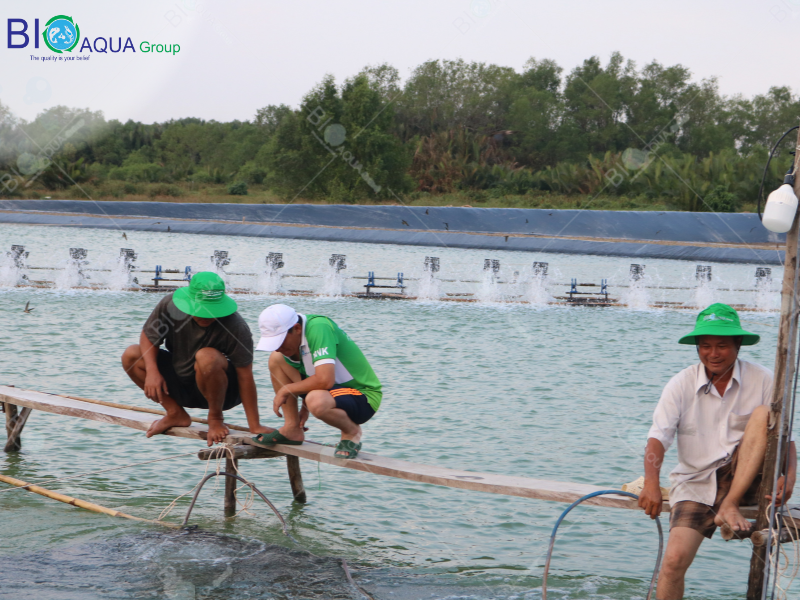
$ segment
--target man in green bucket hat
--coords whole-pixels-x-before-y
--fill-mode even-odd
[[[645,484],[638,503],[653,519],[661,513],[662,497],[659,477],[665,453],[677,436],[678,464],[670,474],[670,534],[658,582],[657,596],[658,600],[677,600],[683,597],[685,574],[704,538],[711,538],[717,527],[727,523],[734,531],[748,530],[752,527],[739,510],[740,506],[758,504],[758,493],[767,441],[767,429],[773,386],[773,373],[765,367],[738,358],[740,347],[757,344],[760,336],[742,329],[737,312],[727,304],[715,303],[699,313],[694,330],[680,339],[678,343],[695,346],[700,362],[681,371],[668,382],[656,407],[645,453]],[[777,504],[788,501],[796,479],[796,449],[791,440],[787,472],[779,480]]]
[[[148,398],[161,404],[167,415],[153,423],[147,432],[147,438],[172,428],[190,426],[191,418],[184,408],[208,409],[208,446],[223,441],[229,432],[223,421],[223,412],[242,404],[252,433],[266,433],[273,430],[260,425],[256,388],[252,372],[253,342],[251,331],[243,318],[238,314],[236,302],[225,293],[225,283],[217,273],[201,272],[193,275],[189,285],[167,295],[158,303],[143,327],[138,344],[130,345],[122,355],[122,363],[126,373],[144,392]],[[163,342],[167,349],[159,348]]]

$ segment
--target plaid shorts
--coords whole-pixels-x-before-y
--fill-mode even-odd
[[[714,520],[722,502],[730,490],[737,462],[739,446],[737,446],[732,455],[731,461],[718,469],[716,473],[717,483],[717,491],[715,501],[713,506],[691,501],[681,501],[671,507],[670,518],[670,530],[675,527],[687,527],[697,531],[710,540],[717,527]],[[745,494],[740,505],[758,505],[758,492],[763,475],[759,473]]]

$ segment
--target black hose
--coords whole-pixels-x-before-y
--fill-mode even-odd
[[[542,600],[547,600],[547,579],[557,531],[561,523],[568,513],[575,507],[585,501],[594,497],[604,495],[620,495],[638,499],[637,495],[632,493],[619,490],[601,490],[584,496],[574,502],[562,512],[555,525],[552,531],[544,570],[542,592]],[[648,591],[647,600],[651,600],[662,557],[663,549],[663,531],[659,517],[655,517],[659,536],[659,547],[655,566]]]
[[[237,475],[225,472],[208,474],[198,485],[182,525],[182,527],[186,527],[191,513],[200,492],[206,482],[213,477],[218,476],[224,476],[236,479],[242,482],[249,487],[264,500],[264,501],[272,510],[281,522],[284,535],[289,535],[285,520],[276,508],[265,495],[261,492],[251,483],[245,479]]]
[[[757,201],[757,212],[760,220],[762,220],[761,203],[763,196],[763,189],[769,166],[774,154],[778,146],[789,133],[799,128],[800,126],[794,126],[784,133],[775,145],[769,155],[767,163],[766,163],[759,190]]]

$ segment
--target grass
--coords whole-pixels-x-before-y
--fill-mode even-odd
[[[25,190],[23,194],[14,197],[26,199],[41,199],[49,197],[57,199],[132,201],[151,201],[185,203],[278,204],[288,203],[293,198],[279,195],[262,185],[249,184],[247,195],[232,195],[228,193],[228,186],[224,184],[164,183],[144,183],[102,182],[97,184],[89,183],[56,191],[33,187]],[[681,210],[668,198],[652,198],[642,195],[635,197],[608,195],[591,196],[578,194],[566,195],[544,191],[534,191],[521,195],[500,195],[493,191],[467,191],[436,195],[423,192],[413,192],[401,197],[404,204],[412,206],[448,206],[486,208],[521,208],[655,211]],[[397,200],[366,197],[356,203],[366,205],[397,205]],[[325,199],[296,197],[293,202],[299,204],[336,204]],[[753,201],[741,205],[738,212],[755,212],[756,206]]]

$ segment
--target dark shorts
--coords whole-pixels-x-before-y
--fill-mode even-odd
[[[670,518],[670,529],[677,527],[688,527],[697,531],[710,540],[717,527],[713,521],[719,510],[721,503],[728,494],[732,483],[738,456],[738,445],[729,463],[719,468],[716,473],[717,483],[717,492],[714,505],[710,506],[692,501],[682,501],[671,507]],[[763,475],[759,473],[742,499],[741,506],[758,505],[758,492]]]
[[[170,397],[174,399],[181,407],[188,408],[209,409],[208,402],[199,389],[195,377],[179,377],[173,366],[170,351],[159,349],[157,363],[159,370],[166,382]],[[236,369],[229,360],[227,374],[229,380],[222,411],[226,411],[241,404],[241,399],[239,395],[238,380]]]
[[[371,419],[375,415],[375,411],[369,404],[366,396],[358,390],[341,386],[334,386],[330,391],[336,403],[336,407],[345,411],[350,419],[358,425],[365,423]]]

